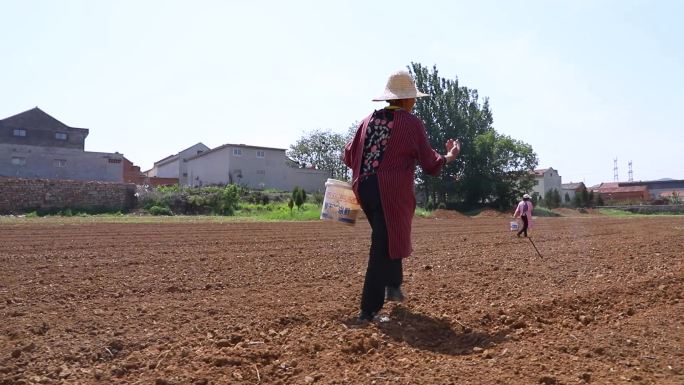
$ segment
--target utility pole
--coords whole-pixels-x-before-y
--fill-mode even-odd
[[[628,180],[629,182],[633,182],[633,174],[632,163],[631,159],[628,163],[628,169],[629,167],[628,174]]]
[[[619,180],[618,175],[618,171],[617,158],[614,158],[614,182],[618,182]]]

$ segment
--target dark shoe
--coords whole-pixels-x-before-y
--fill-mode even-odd
[[[398,287],[389,287],[389,285],[386,289],[386,300],[389,301],[399,302],[403,302],[405,298],[400,288]]]
[[[375,314],[371,312],[367,312],[362,310],[359,315],[357,320],[359,321],[357,322],[370,322],[374,319],[375,315]]]
[[[517,236],[519,239],[521,236],[521,234],[518,233]]]

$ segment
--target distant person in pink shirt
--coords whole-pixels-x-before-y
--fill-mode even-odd
[[[523,199],[517,206],[516,210],[514,214],[514,218],[520,217],[523,222],[523,226],[516,235],[519,237],[524,233],[525,238],[528,236],[527,231],[532,217],[533,205],[529,194],[524,194]]]

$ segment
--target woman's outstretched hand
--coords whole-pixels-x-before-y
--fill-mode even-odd
[[[446,143],[445,145],[447,153],[446,158],[448,163],[449,162],[450,162],[459,155],[461,147],[461,145],[458,139],[449,139]]]

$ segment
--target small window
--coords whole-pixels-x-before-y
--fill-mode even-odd
[[[256,157],[259,158],[264,158],[265,156],[265,151],[263,150],[257,150],[256,153]]]
[[[265,175],[265,170],[257,170],[257,175]]]
[[[240,148],[234,148],[233,151],[233,156],[242,156],[242,149]]]
[[[60,140],[67,140],[68,137],[66,133],[58,132],[56,132],[55,135],[55,139]]]
[[[13,131],[13,135],[19,137],[26,137],[27,131],[23,129],[14,129]]]
[[[53,162],[54,167],[62,168],[67,166],[66,165],[67,161],[64,159],[54,159]]]
[[[184,176],[182,177],[186,177],[189,175],[186,173],[181,174]]]
[[[12,165],[19,166],[24,166],[26,163],[26,158],[24,157],[12,157],[11,161]]]
[[[122,163],[122,160],[120,159],[114,159],[110,158],[109,160],[108,158],[108,163],[113,164],[118,164]]]

